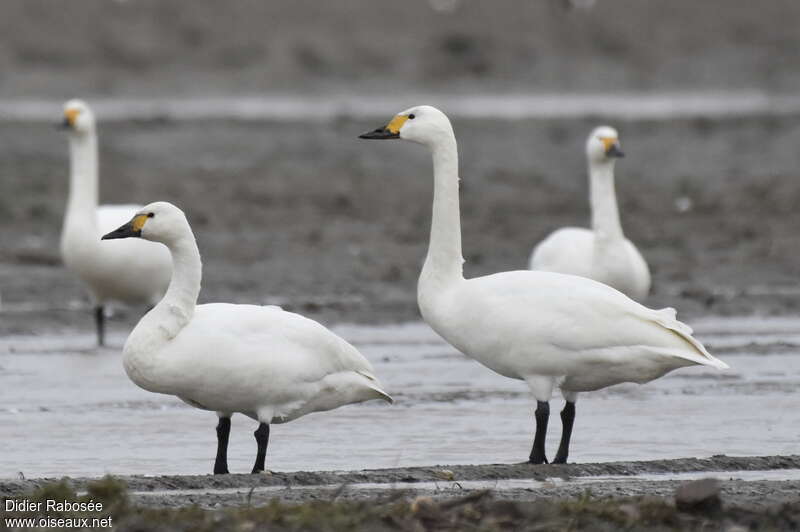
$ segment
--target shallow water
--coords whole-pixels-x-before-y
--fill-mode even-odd
[[[370,360],[397,404],[369,403],[311,415],[291,423],[272,427],[267,466],[274,470],[332,470],[461,463],[470,464],[524,461],[531,447],[533,402],[523,383],[503,378],[457,353],[421,323],[393,326],[341,326],[334,329],[359,347]],[[50,337],[7,337],[0,340],[0,429],[3,447],[0,477],[84,476],[105,474],[200,474],[210,472],[215,452],[215,415],[187,407],[176,398],[141,391],[127,379],[121,366],[120,347],[125,338],[111,336],[112,349],[94,350],[90,335]],[[693,323],[700,339],[733,368],[724,372],[699,367],[685,368],[647,385],[622,385],[580,396],[570,460],[578,462],[651,459],[715,455],[764,455],[797,453],[800,436],[800,411],[797,407],[800,384],[800,318],[709,318]],[[234,416],[228,463],[233,472],[249,472],[255,453],[254,422],[242,416]],[[551,416],[548,452],[554,453],[560,432],[558,415]],[[554,414],[561,407],[559,398],[552,403]]]

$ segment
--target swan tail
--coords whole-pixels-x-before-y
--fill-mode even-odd
[[[692,336],[693,330],[690,326],[682,322],[677,319],[677,311],[673,308],[669,307],[652,312],[654,321],[680,338],[695,352],[687,353],[682,350],[666,350],[665,354],[688,360],[697,364],[713,367],[720,369],[727,369],[731,366],[711,355],[702,343]]]
[[[391,404],[394,403],[394,399],[380,388],[380,384],[376,377],[369,373],[362,371],[358,371],[357,373],[362,376],[366,379],[366,386],[370,388],[375,394],[375,399],[381,399]]]

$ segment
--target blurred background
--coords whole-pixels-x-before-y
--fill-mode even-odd
[[[67,191],[67,138],[54,129],[64,100],[79,96],[94,106],[99,120],[101,202],[172,201],[186,210],[199,241],[205,265],[202,301],[275,302],[331,323],[417,320],[415,283],[426,250],[431,198],[430,155],[416,145],[359,142],[356,135],[414,104],[434,104],[450,114],[460,143],[464,248],[468,276],[525,267],[532,246],[557,226],[590,223],[583,144],[590,129],[604,122],[618,128],[627,157],[617,165],[617,188],[625,233],[639,246],[654,272],[654,289],[648,305],[675,305],[688,317],[706,314],[776,314],[796,312],[797,303],[800,139],[800,4],[795,0],[650,0],[500,0],[318,1],[106,0],[3,0],[0,13],[0,334],[92,330],[83,288],[60,265],[58,244]],[[123,310],[112,323],[120,334],[128,331],[143,309]]]

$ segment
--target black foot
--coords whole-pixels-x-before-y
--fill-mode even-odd
[[[220,474],[228,474],[227,455],[227,450],[231,424],[231,419],[228,417],[220,417],[216,428],[218,441],[218,447],[213,472],[215,475]]]
[[[528,461],[533,464],[537,464],[548,463],[545,454],[545,441],[549,416],[549,402],[538,401],[535,413],[536,429],[532,450]]]
[[[96,307],[94,312],[96,325],[98,346],[103,347],[105,344],[105,317],[104,308],[102,305]]]
[[[264,472],[265,468],[265,459],[270,431],[268,423],[261,423],[258,428],[254,433],[257,442],[258,448],[256,460],[253,469],[251,473],[255,474]]]
[[[575,403],[567,401],[564,408],[561,412],[562,426],[562,435],[559,447],[553,463],[561,464],[566,463],[568,456],[569,445],[575,417]]]
[[[540,455],[536,453],[532,453],[530,457],[529,458],[529,463],[536,465],[543,464],[547,464],[549,463],[546,457],[542,454]]]

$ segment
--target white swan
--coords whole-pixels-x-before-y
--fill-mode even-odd
[[[182,211],[170,203],[156,202],[142,208],[130,222],[103,237],[109,239],[140,237],[165,244],[172,254],[173,272],[168,291],[162,300],[142,318],[125,343],[123,361],[126,372],[133,382],[148,391],[177,396],[192,406],[218,412],[218,448],[214,474],[227,473],[227,448],[231,414],[238,412],[257,420],[260,425],[255,434],[259,449],[252,473],[263,471],[270,423],[284,423],[310,413],[329,410],[348,404],[374,399],[392,400],[381,388],[370,364],[354,347],[315,321],[273,306],[238,305],[222,303],[195,305],[201,285],[201,259],[192,231]],[[126,269],[119,274],[139,278],[134,270]]]
[[[70,155],[70,177],[69,194],[60,246],[64,265],[84,282],[95,307],[98,344],[104,345],[104,306],[112,301],[134,304],[154,305],[163,295],[170,281],[171,265],[169,253],[163,245],[141,241],[121,241],[101,245],[100,237],[130,219],[140,207],[136,205],[106,205],[98,207],[98,170],[97,137],[94,116],[88,105],[80,100],[71,100],[65,104],[63,126],[68,131]],[[137,275],[123,275],[132,271]]]
[[[647,264],[635,246],[624,236],[620,222],[614,186],[614,169],[616,158],[624,156],[620,148],[617,131],[611,127],[601,126],[592,131],[586,142],[586,152],[589,170],[592,229],[569,227],[556,230],[534,248],[530,260],[530,269],[571,274],[589,278],[611,286],[637,300],[643,300],[649,292],[651,283],[650,273]]]
[[[697,364],[721,368],[728,366],[709,354],[700,342],[692,337],[690,327],[676,320],[674,309],[651,310],[641,305],[611,287],[586,278],[549,272],[527,271],[505,272],[467,280],[463,278],[458,183],[458,158],[456,141],[450,122],[442,112],[430,106],[419,106],[400,112],[386,126],[361,135],[367,139],[405,139],[425,145],[432,151],[434,171],[434,197],[429,249],[418,283],[418,302],[423,318],[439,334],[457,349],[503,376],[525,380],[537,402],[535,439],[529,460],[534,463],[546,462],[544,443],[553,386],[561,387],[567,402],[562,414],[563,434],[554,462],[566,462],[574,415],[577,392],[594,390],[622,382],[645,383],[682,366]]]

